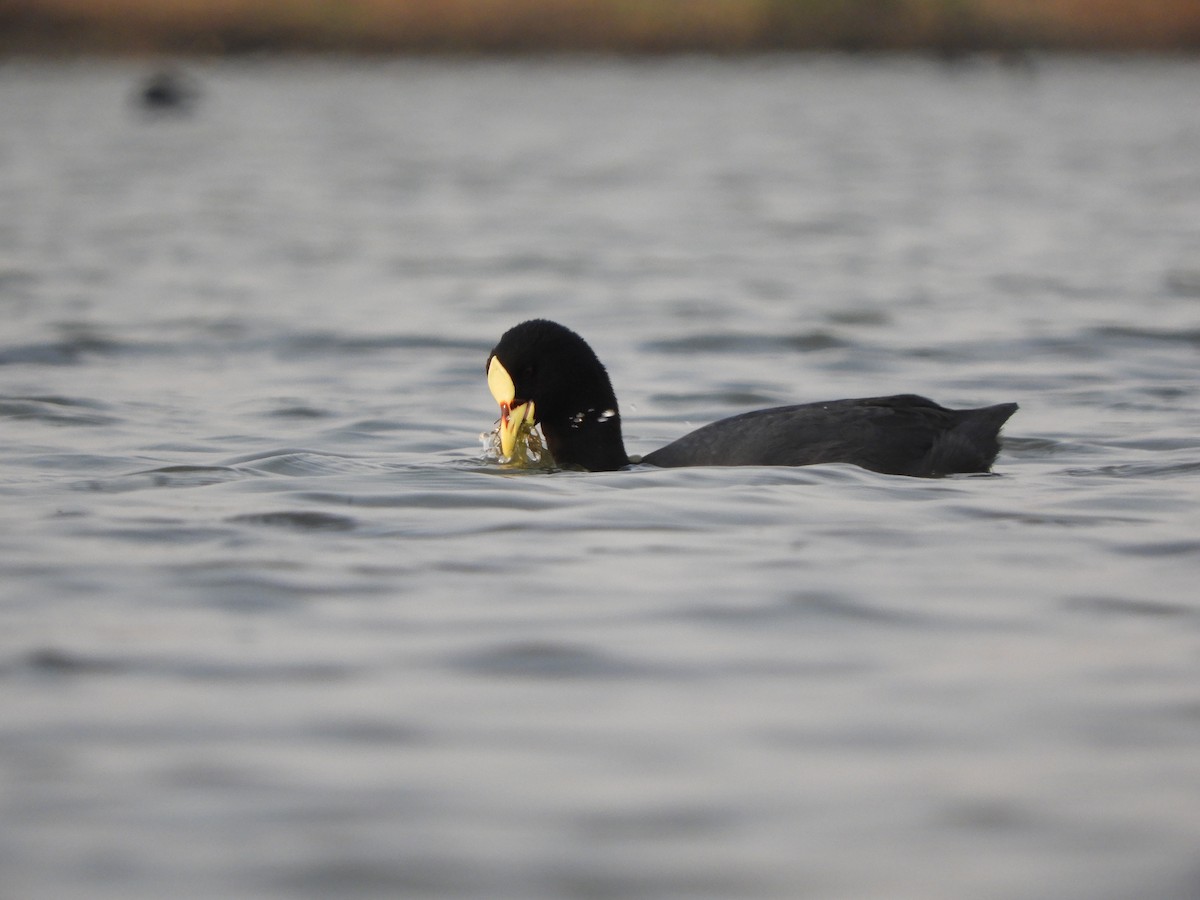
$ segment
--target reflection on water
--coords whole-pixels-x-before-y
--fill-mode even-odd
[[[1195,246],[1200,246],[1200,68],[1189,62],[1046,60],[1032,78],[983,65],[819,58],[752,61],[204,64],[191,73],[204,97],[187,116],[146,117],[128,106],[136,66],[11,63],[0,74],[0,452],[0,558],[4,892],[23,897],[402,896],[555,897],[1195,897],[1200,769],[1197,334]],[[586,334],[615,381],[630,453],[643,454],[708,421],[753,407],[913,390],[955,407],[1018,400],[994,477],[889,478],[850,467],[543,472],[499,467],[479,446],[496,414],[482,371],[488,349],[508,326],[531,316],[551,316]]]

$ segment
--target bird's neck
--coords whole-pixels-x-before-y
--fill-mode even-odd
[[[568,415],[543,419],[541,425],[549,450],[557,465],[565,467],[577,466],[590,471],[608,471],[622,468],[629,463],[622,439],[620,414],[614,405],[579,410]]]

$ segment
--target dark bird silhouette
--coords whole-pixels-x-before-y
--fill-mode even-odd
[[[151,75],[142,85],[136,96],[137,103],[144,109],[153,112],[186,112],[191,110],[198,97],[198,91],[194,83],[181,73],[172,69],[164,69]]]
[[[848,463],[881,473],[926,477],[989,471],[999,449],[998,430],[1019,407],[1014,402],[967,410],[951,410],[914,394],[810,403],[747,412],[709,424],[640,459],[642,463],[663,467],[698,466],[800,466],[824,463]],[[502,455],[511,456],[523,429],[538,424],[556,465],[596,471],[616,470],[632,463],[623,444],[619,407],[608,374],[590,346],[576,333],[554,322],[535,318],[509,329],[489,354],[486,366],[488,385],[501,410],[500,433]]]

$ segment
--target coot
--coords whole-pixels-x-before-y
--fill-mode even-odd
[[[639,462],[660,467],[701,466],[800,466],[824,463],[848,463],[881,473],[926,477],[988,471],[999,451],[998,430],[1019,407],[1014,402],[967,410],[949,410],[922,396],[902,395],[829,401],[764,409],[737,415],[707,425],[642,458]],[[522,431],[539,424],[556,465],[595,471],[617,470],[631,463],[623,443],[619,408],[607,371],[582,337],[558,323],[536,318],[516,325],[505,333],[489,355],[486,366],[488,385],[501,410],[500,433],[502,455],[511,456]]]

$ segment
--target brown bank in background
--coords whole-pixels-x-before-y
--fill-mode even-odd
[[[157,0],[155,0],[0,0],[0,54],[227,54],[259,52],[444,53],[603,52],[626,53],[729,53],[794,50],[929,51],[949,55],[982,51],[1065,50],[1082,51],[1193,52],[1200,48],[1200,5],[1194,0]]]

